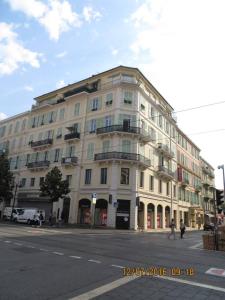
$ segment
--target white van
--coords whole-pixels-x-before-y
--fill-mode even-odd
[[[21,210],[23,208],[18,208],[14,207],[16,208],[9,207],[5,207],[3,214],[3,219],[6,220],[10,220],[11,218],[11,214],[12,216],[12,220],[15,221],[15,220],[17,217],[17,216]]]
[[[36,215],[40,216],[38,215],[42,214],[45,221],[45,211],[37,208],[24,208],[20,210],[18,215],[17,216],[15,221],[21,223],[25,223],[30,224],[34,223],[35,217]]]

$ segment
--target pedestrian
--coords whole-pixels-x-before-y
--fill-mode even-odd
[[[49,218],[49,225],[52,226],[52,213],[50,213]]]
[[[42,213],[40,213],[39,218],[39,222],[40,228],[42,225],[42,221],[43,223],[44,218]]]
[[[169,226],[171,230],[172,231],[168,234],[168,238],[169,240],[172,234],[173,236],[175,241],[176,237],[175,232],[176,225],[174,219],[172,219],[170,225]]]
[[[34,223],[36,228],[37,226],[38,224],[39,226],[39,222],[40,220],[38,214],[35,214],[34,217]]]
[[[186,228],[184,223],[182,218],[180,221],[180,235],[181,239],[182,239],[185,232],[185,230]]]

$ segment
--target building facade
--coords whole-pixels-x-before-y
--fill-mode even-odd
[[[137,68],[120,66],[35,98],[36,104],[27,112],[0,122],[0,150],[7,150],[11,169],[19,185],[14,204],[21,207],[37,207],[44,208],[48,216],[52,208],[48,199],[39,197],[39,186],[48,171],[55,166],[59,167],[65,179],[69,181],[71,191],[67,198],[54,203],[53,210],[58,218],[63,211],[69,223],[88,224],[128,229],[156,229],[169,227],[170,220],[173,216],[177,224],[182,217],[187,226],[195,228],[198,223],[203,223],[204,212],[206,208],[203,187],[205,178],[202,166],[203,159],[199,157],[200,149],[179,129],[171,106]],[[213,187],[213,177],[207,174],[210,179]],[[91,200],[96,195],[96,203]]]

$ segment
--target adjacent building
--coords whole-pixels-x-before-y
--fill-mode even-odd
[[[53,210],[58,218],[63,211],[69,223],[88,224],[94,221],[95,225],[117,228],[136,229],[141,226],[144,230],[169,227],[170,218],[174,217],[177,224],[182,217],[187,226],[195,228],[204,222],[204,213],[211,213],[212,197],[207,198],[214,184],[213,168],[200,157],[200,150],[179,128],[171,106],[137,68],[120,66],[35,98],[36,104],[32,106],[31,110],[0,122],[0,150],[8,151],[11,169],[15,176],[15,180],[19,185],[15,200],[18,207],[40,207],[45,209],[47,214],[53,209],[48,199],[39,197],[39,186],[48,171],[55,166],[59,167],[65,179],[69,181],[71,191],[67,198],[54,203]],[[91,200],[94,195],[97,199],[96,204]],[[210,172],[203,172],[206,166]],[[211,182],[206,186],[206,180]]]

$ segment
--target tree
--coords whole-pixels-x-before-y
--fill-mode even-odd
[[[10,164],[8,159],[5,153],[1,153],[3,154],[0,154],[0,199],[5,201],[9,201],[13,196],[12,190],[13,188],[13,175],[11,171],[10,173]]]
[[[52,203],[58,201],[60,197],[61,198],[65,198],[68,193],[70,192],[68,180],[62,180],[62,174],[58,167],[54,167],[53,169],[46,174],[45,179],[40,185],[40,189],[41,193],[40,196],[48,196],[50,199]]]

